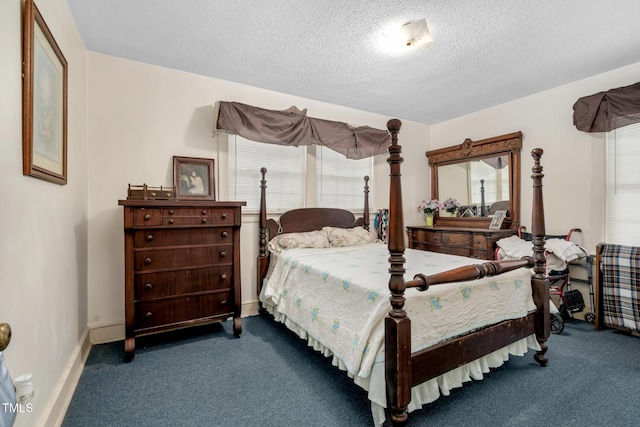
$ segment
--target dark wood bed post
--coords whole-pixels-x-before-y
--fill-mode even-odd
[[[531,152],[534,159],[534,166],[532,167],[533,191],[532,234],[534,269],[534,276],[532,280],[533,294],[534,301],[538,309],[536,314],[535,329],[536,338],[541,348],[533,358],[542,366],[546,366],[548,360],[545,354],[548,348],[546,344],[550,334],[549,297],[549,282],[546,276],[544,241],[545,231],[545,224],[543,198],[542,188],[543,168],[539,162],[544,151],[540,148],[536,148]]]
[[[393,425],[404,425],[408,419],[407,408],[411,398],[411,322],[404,308],[405,299],[404,294],[406,287],[404,276],[405,253],[401,176],[402,150],[397,138],[401,125],[401,121],[397,119],[392,119],[387,122],[387,127],[391,135],[391,144],[388,150],[390,154],[387,161],[390,166],[390,191],[388,243],[390,270],[389,284],[391,309],[385,319],[385,369],[387,404],[391,417]]]
[[[364,188],[364,207],[363,218],[364,222],[363,227],[367,230],[369,230],[370,219],[369,210],[369,187],[368,183],[369,179],[369,176],[365,176],[364,179],[365,183]]]
[[[267,230],[266,203],[266,180],[265,176],[267,171],[266,167],[262,167],[260,171],[262,176],[260,183],[261,193],[260,202],[259,225],[259,250],[257,276],[257,290],[259,296],[262,285],[262,279],[266,276],[268,265],[267,246],[267,242],[266,238]]]

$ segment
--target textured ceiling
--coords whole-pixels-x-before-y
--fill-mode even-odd
[[[353,108],[428,124],[433,124],[640,61],[640,0],[547,0],[525,1],[501,0],[397,0],[391,1],[363,0],[66,0],[88,50]],[[425,17],[435,40],[434,44],[398,54],[385,53],[379,46],[383,31]]]

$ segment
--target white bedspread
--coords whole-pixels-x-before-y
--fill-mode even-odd
[[[342,248],[310,249],[290,249],[280,254],[262,290],[261,300],[278,320],[295,325],[293,329],[325,347],[352,376],[368,377],[384,340],[384,318],[390,307],[388,299],[388,248],[384,244],[374,243],[365,245]],[[407,300],[405,308],[412,321],[412,351],[416,351],[468,331],[503,320],[521,317],[535,308],[531,295],[530,271],[523,268],[498,276],[475,281],[434,286],[424,293],[410,288],[406,293]],[[404,255],[407,261],[405,278],[409,279],[418,273],[431,274],[482,261],[461,257],[408,249]]]

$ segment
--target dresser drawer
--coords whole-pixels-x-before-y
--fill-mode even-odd
[[[135,330],[142,330],[159,326],[171,325],[176,323],[228,314],[233,315],[233,304],[231,292],[220,292],[201,295],[191,296],[185,296],[160,300],[135,302]]]
[[[228,245],[222,244],[220,245],[200,246],[172,248],[168,249],[163,248],[139,249],[134,250],[134,268],[136,272],[164,269],[184,268],[198,266],[225,264],[231,264],[233,261],[233,244]]]
[[[447,233],[443,233],[441,237],[441,244],[448,246],[458,246],[467,247],[471,245],[471,236],[469,233],[455,232],[449,232]]]
[[[460,247],[447,247],[445,248],[441,247],[437,252],[468,257],[475,257],[473,252],[470,248]]]
[[[133,208],[133,226],[147,226],[162,225],[162,209],[158,208]]]
[[[162,222],[162,226],[183,225],[189,225],[193,226],[200,225],[208,225],[212,224],[211,216],[203,216],[201,217],[163,217]]]
[[[227,290],[231,288],[233,283],[233,269],[231,265],[226,266],[190,269],[167,272],[135,274],[135,300],[148,300],[163,297],[214,290]]]
[[[483,260],[492,260],[494,259],[494,255],[493,253],[489,253],[485,250],[477,249],[475,249],[470,251],[469,257],[475,258]]]
[[[162,225],[194,225],[201,224],[224,225],[233,225],[235,222],[235,209],[221,208],[214,209],[206,208],[164,208],[163,215]]]
[[[137,248],[190,245],[206,244],[233,243],[233,229],[230,227],[217,227],[215,228],[177,229],[176,230],[166,229],[135,230],[134,234],[134,246]]]
[[[487,237],[481,234],[474,234],[473,237],[472,242],[472,246],[475,248],[479,249],[486,250],[487,246]]]
[[[211,216],[212,209],[206,207],[202,208],[192,207],[187,208],[175,207],[169,208],[163,208],[163,217],[198,217]]]
[[[437,232],[430,231],[424,230],[412,230],[412,240],[416,242],[426,243],[433,244],[440,244],[441,238],[441,234]]]

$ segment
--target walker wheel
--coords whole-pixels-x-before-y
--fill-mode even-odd
[[[564,329],[564,321],[561,315],[557,313],[551,313],[550,318],[551,322],[550,323],[551,332],[555,334],[560,334]]]
[[[593,313],[586,313],[584,317],[585,321],[589,322],[590,323],[595,323],[595,314]]]

